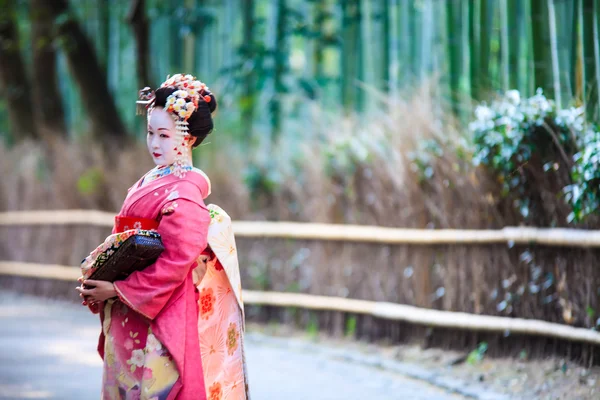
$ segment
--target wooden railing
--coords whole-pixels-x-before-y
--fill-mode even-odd
[[[325,240],[395,244],[429,245],[434,244],[484,244],[503,243],[530,244],[535,243],[549,246],[600,247],[600,231],[594,231],[567,229],[507,228],[499,230],[433,230],[403,229],[348,225],[334,225],[284,222],[257,222],[235,221],[234,226],[235,234],[240,237],[282,238],[312,240]],[[536,320],[479,315],[458,312],[442,311],[392,303],[292,293],[250,291],[244,290],[244,301],[248,304],[335,311],[368,315],[384,319],[407,322],[425,326],[505,333],[535,335],[600,345],[600,333],[593,330]],[[8,226],[31,225],[90,225],[111,227],[113,223],[113,214],[98,211],[70,210],[66,211],[36,211],[0,213],[0,225]],[[0,274],[15,276],[75,281],[79,275],[79,269],[75,267],[7,261],[0,261]]]
[[[388,244],[430,245],[445,244],[453,245],[463,244],[536,244],[550,246],[579,247],[600,247],[600,231],[575,229],[522,227],[507,227],[496,230],[427,229],[391,228],[374,226],[284,222],[250,221],[234,221],[235,236],[251,238],[277,238],[355,242],[364,242]],[[112,227],[114,222],[114,213],[90,210],[62,210],[60,211],[21,211],[0,213],[0,226],[5,225],[86,225]]]

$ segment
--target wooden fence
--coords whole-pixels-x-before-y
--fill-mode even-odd
[[[258,237],[299,239],[422,245],[439,244],[477,244],[488,243],[543,244],[549,246],[590,247],[600,247],[600,231],[565,229],[544,229],[520,227],[505,228],[500,230],[434,230],[402,229],[349,225],[332,225],[304,223],[236,221],[234,225],[235,234],[240,237]],[[388,320],[401,321],[427,326],[504,333],[535,335],[600,345],[600,335],[597,331],[538,320],[469,314],[460,312],[442,311],[391,303],[292,293],[251,291],[245,290],[244,299],[247,304],[334,311],[367,315]],[[113,214],[99,211],[70,210],[66,211],[24,211],[0,213],[0,225],[9,226],[38,225],[92,225],[109,227],[113,225]],[[0,275],[4,275],[75,281],[80,274],[77,268],[68,266],[4,261],[0,261]]]

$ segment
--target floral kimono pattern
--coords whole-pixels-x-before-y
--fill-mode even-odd
[[[210,214],[202,199],[209,194],[209,184],[203,174],[189,171],[183,179],[167,173],[155,179],[140,179],[129,191],[117,219],[157,220],[156,232],[161,236],[165,249],[155,263],[113,284],[119,297],[91,310],[100,313],[102,329],[97,349],[104,360],[103,400],[197,400],[205,400],[206,396],[198,333],[199,294],[193,282],[193,272],[199,256],[206,249]],[[116,225],[113,234],[119,232]]]
[[[154,219],[158,221],[157,231],[162,237],[165,249],[155,264],[132,274],[125,280],[114,282],[119,299],[112,299],[97,307],[90,306],[93,312],[99,312],[103,326],[97,349],[104,360],[103,400],[202,400],[249,399],[243,343],[244,316],[237,256],[230,217],[214,204],[206,208],[203,201],[210,193],[210,180],[201,170],[193,169],[182,179],[162,170],[157,173],[154,169],[131,188],[117,218]],[[201,282],[194,282],[194,271],[201,253],[211,255],[206,274]]]
[[[208,241],[213,257],[209,260],[206,273],[201,281],[196,283],[200,294],[198,328],[207,398],[211,400],[249,400],[248,381],[243,343],[244,315],[236,244],[234,238],[230,217],[219,207],[212,204],[208,206],[211,216],[208,237]]]
[[[148,322],[145,318],[129,309],[125,304],[110,299],[105,306],[105,318],[103,326],[104,334],[106,338],[104,350],[103,399],[114,399],[137,400],[145,399],[154,400],[164,400],[168,398],[171,391],[179,377],[178,371],[168,351],[153,334]],[[112,323],[112,315],[115,316],[116,323]]]

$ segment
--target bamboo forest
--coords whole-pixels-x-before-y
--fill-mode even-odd
[[[238,247],[240,287],[249,292],[245,317],[262,332],[273,330],[284,336],[297,329],[314,341],[322,336],[393,347],[418,342],[421,366],[429,365],[423,352],[438,350],[437,360],[449,369],[468,373],[472,381],[515,398],[560,398],[597,399],[600,392],[600,236],[600,0],[0,0],[0,232],[7,240],[0,242],[0,299],[5,288],[73,301],[72,268],[108,235],[114,215],[150,172],[179,163],[157,163],[150,120],[161,86],[189,80],[191,101],[168,96],[161,112],[175,112],[182,133],[202,104],[207,114],[207,134],[199,142],[185,134],[191,161],[207,180],[201,201],[221,207],[232,217]],[[391,398],[357,390],[356,396],[322,398]],[[403,347],[392,352],[404,363],[412,352]],[[250,342],[250,363],[264,356]],[[502,381],[494,370],[523,376]]]
[[[100,68],[88,70],[88,80],[104,77],[128,130],[132,131],[134,120],[129,105],[140,87],[158,82],[173,71],[192,71],[218,89],[229,109],[247,129],[255,127],[274,139],[296,115],[293,99],[310,99],[325,105],[360,111],[379,106],[380,94],[395,94],[433,77],[440,101],[468,119],[475,101],[489,101],[496,92],[517,89],[523,97],[533,96],[539,87],[559,108],[586,103],[588,120],[595,121],[597,116],[598,68],[597,20],[599,11],[595,0],[353,0],[336,2],[331,0],[232,0],[222,1],[200,0],[72,0],[70,10],[63,4],[53,11],[44,1],[5,1],[3,41],[17,41],[2,55],[21,58],[10,62],[27,67],[20,74],[55,60],[56,68],[36,78],[46,81],[58,80],[55,102],[63,103],[64,117],[71,133],[85,131],[87,117],[78,89],[79,81],[69,71],[69,31],[65,28],[55,40],[50,37],[51,27],[45,26],[54,18],[75,18],[90,39]],[[27,88],[33,79],[13,72],[19,81],[10,81],[9,65],[3,65],[4,91],[19,93],[15,98],[27,101]],[[3,118],[3,136],[11,137],[7,118]],[[2,107],[4,115],[11,115],[5,95]],[[41,52],[46,58],[38,61]]]

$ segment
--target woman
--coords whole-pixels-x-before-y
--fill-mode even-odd
[[[212,113],[216,107],[216,99],[206,86],[190,75],[177,74],[164,82],[156,92],[142,91],[148,112],[147,146],[156,166],[131,187],[115,223],[113,234],[135,228],[156,230],[161,236],[165,249],[156,262],[142,271],[135,272],[122,281],[110,282],[87,280],[83,282],[92,289],[77,288],[84,301],[94,314],[99,312],[102,324],[98,350],[104,362],[102,399],[173,399],[182,400],[211,399],[248,399],[247,384],[242,343],[243,329],[243,308],[236,253],[229,216],[216,206],[205,207],[204,200],[210,193],[210,182],[205,174],[192,166],[191,149],[201,143],[213,129]]]

